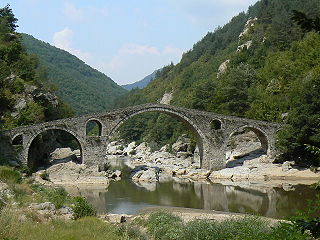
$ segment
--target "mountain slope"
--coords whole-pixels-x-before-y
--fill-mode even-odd
[[[320,147],[320,112],[318,103],[320,96],[315,94],[320,76],[320,35],[316,33],[306,33],[292,18],[294,10],[298,10],[306,14],[309,18],[313,18],[320,13],[320,7],[319,0],[260,0],[245,13],[241,13],[224,26],[210,32],[201,40],[195,44],[191,50],[185,53],[178,64],[164,68],[146,88],[129,92],[126,97],[117,102],[118,107],[159,101],[165,93],[172,93],[172,100],[170,104],[219,113],[269,121],[282,122],[287,115],[288,126],[280,135],[279,141],[287,158],[299,162],[305,161],[314,164],[320,164],[320,160],[316,160],[306,148],[305,144]],[[155,129],[163,129],[166,121],[158,118],[150,121],[151,124],[140,129],[141,135],[137,136],[137,140]],[[172,128],[171,124],[161,133],[156,133],[151,140],[164,142]],[[132,122],[122,128],[126,128],[124,132],[130,132],[130,126],[138,126]]]
[[[67,52],[42,41],[38,40],[31,36],[26,34],[22,34],[23,38],[23,42],[28,52],[37,55],[40,59],[40,64],[47,69],[48,75],[48,81],[52,84],[58,87],[57,94],[75,110],[77,114],[81,114],[95,112],[102,112],[110,109],[115,99],[126,92],[123,88],[119,86],[110,78],[104,74],[92,68],[76,57]]]
[[[142,80],[135,82],[131,84],[122,85],[122,87],[128,90],[131,90],[135,88],[143,89],[145,87],[156,77],[156,73],[160,70],[156,70],[151,74],[150,74],[142,79]]]

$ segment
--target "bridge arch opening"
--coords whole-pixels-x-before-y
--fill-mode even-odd
[[[269,146],[268,141],[267,135],[260,129],[252,126],[243,126],[243,127],[236,129],[230,134],[226,144],[226,155],[227,167],[233,167],[243,165],[243,161],[249,160],[260,157],[267,154]]]
[[[39,167],[43,168],[47,168],[51,166],[59,163],[63,163],[67,162],[72,161],[76,163],[82,163],[83,152],[83,145],[78,139],[75,134],[68,130],[62,129],[46,129],[34,135],[29,142],[26,150],[27,152],[27,164],[29,168],[33,171],[37,170]]]
[[[189,138],[190,140],[190,146],[185,148],[183,151],[190,151],[190,156],[196,151],[196,159],[190,161],[197,161],[198,168],[202,166],[203,152],[203,144],[204,134],[198,129],[196,124],[186,116],[169,108],[167,109],[149,108],[132,112],[118,122],[116,124],[110,132],[109,139],[113,139],[113,136],[117,134],[118,136],[129,135],[133,137],[129,140],[139,142],[139,140],[150,144],[152,150],[156,151],[160,149],[168,143],[173,145],[178,140]],[[182,157],[183,153],[174,151],[180,151],[178,147],[174,149],[166,149],[177,156]],[[159,138],[156,143],[152,142],[155,136]],[[163,141],[168,139],[170,141]],[[144,130],[148,129],[148,131]]]
[[[21,134],[17,135],[12,139],[12,145],[15,146],[22,146],[23,144],[23,135]]]
[[[99,120],[95,119],[91,119],[86,122],[86,136],[101,136],[102,134],[102,124]]]
[[[218,130],[222,129],[222,124],[220,120],[216,119],[215,119],[211,121],[210,126],[211,130]]]

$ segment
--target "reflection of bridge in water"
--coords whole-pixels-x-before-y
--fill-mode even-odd
[[[132,214],[140,211],[142,208],[150,206],[159,206],[182,207],[229,212],[248,213],[277,218],[283,218],[293,216],[297,209],[302,209],[306,207],[306,199],[315,197],[317,191],[310,188],[306,185],[297,185],[294,187],[277,183],[273,185],[262,184],[238,183],[230,183],[231,185],[225,185],[218,183],[209,184],[196,182],[194,183],[189,182],[185,179],[180,179],[179,182],[165,182],[157,183],[155,188],[149,190],[143,187],[139,187],[129,181],[112,182],[108,189],[73,188],[67,189],[72,195],[81,195],[87,197],[100,213],[104,213],[108,212],[115,213],[123,213]],[[303,192],[303,197],[300,196]]]
[[[101,163],[105,156],[108,140],[124,121],[138,114],[146,112],[159,112],[168,114],[176,118],[185,123],[196,135],[198,139],[197,143],[200,151],[201,167],[207,169],[213,169],[215,170],[225,168],[225,155],[229,138],[236,132],[245,129],[250,129],[257,135],[265,152],[270,156],[276,154],[275,143],[275,134],[281,125],[274,123],[222,115],[190,109],[159,104],[145,104],[111,111],[104,113],[100,113],[42,123],[33,125],[16,128],[8,131],[2,131],[0,134],[13,143],[20,139],[22,147],[18,153],[19,159],[23,164],[28,164],[29,149],[35,138],[42,133],[48,130],[60,130],[70,133],[78,142],[81,148],[81,155],[83,163],[89,165]],[[87,136],[86,127],[91,122],[95,122],[99,127],[99,134],[96,136]]]

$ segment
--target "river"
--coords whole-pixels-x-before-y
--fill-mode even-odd
[[[315,198],[316,190],[307,185],[292,185],[284,183],[273,186],[266,184],[263,185],[246,182],[235,183],[231,182],[226,184],[207,182],[192,182],[185,179],[181,179],[169,180],[158,183],[145,184],[140,186],[125,178],[119,181],[112,181],[107,189],[101,188],[94,186],[89,188],[67,189],[70,193],[84,196],[95,206],[99,213],[135,214],[145,207],[164,206],[180,207],[223,211],[227,212],[248,213],[277,218],[286,218],[294,215],[298,209],[301,210],[307,206],[307,200]],[[123,167],[122,163],[117,162],[116,165]]]

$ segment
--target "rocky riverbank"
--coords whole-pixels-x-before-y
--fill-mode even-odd
[[[238,135],[232,150],[231,146],[226,155],[227,168],[217,171],[204,170],[200,168],[200,160],[198,147],[192,151],[191,142],[186,136],[182,136],[173,144],[170,152],[169,146],[165,146],[157,151],[152,151],[148,144],[144,142],[138,145],[135,142],[125,145],[120,141],[111,142],[108,146],[107,159],[119,158],[121,156],[127,156],[131,159],[128,164],[132,169],[131,179],[138,184],[142,185],[163,180],[169,177],[187,179],[194,181],[199,181],[210,180],[213,182],[224,180],[235,181],[264,182],[279,181],[292,181],[296,182],[301,181],[316,182],[320,180],[320,168],[312,170],[305,168],[300,168],[294,165],[294,162],[288,161],[281,164],[275,164],[273,159],[268,158],[260,147],[260,142],[251,132]]]
[[[79,163],[80,152],[77,150],[73,151],[69,148],[59,148],[50,154],[49,163],[47,167],[39,169],[34,175],[37,181],[44,184],[75,185],[83,184],[104,185],[107,187],[110,181],[120,179],[122,173],[118,170],[110,170],[110,162],[121,157],[127,157],[126,165],[132,169],[130,177],[135,184],[150,190],[154,189],[157,182],[175,179],[183,179],[189,181],[209,181],[213,182],[230,181],[240,181],[263,184],[280,181],[289,181],[293,182],[306,181],[310,183],[316,182],[320,180],[320,168],[312,170],[295,166],[294,162],[288,161],[281,164],[275,164],[273,159],[268,158],[263,150],[259,141],[253,132],[245,132],[239,134],[230,142],[228,151],[226,154],[226,168],[218,171],[212,171],[200,168],[200,156],[198,147],[194,147],[186,135],[182,135],[178,139],[171,147],[167,145],[156,151],[152,151],[150,147],[147,143],[143,142],[139,144],[132,142],[126,145],[121,141],[114,141],[109,143],[107,147],[106,159],[101,159],[101,166],[87,166]]]

